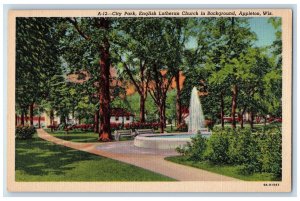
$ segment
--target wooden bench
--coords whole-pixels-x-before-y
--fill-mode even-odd
[[[135,137],[135,133],[132,132],[132,130],[116,130],[114,133],[114,137],[116,141],[119,141],[121,136],[131,137]]]
[[[136,135],[151,134],[155,134],[155,133],[154,129],[136,129],[136,131],[135,129]]]

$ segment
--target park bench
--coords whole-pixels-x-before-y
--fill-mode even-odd
[[[153,128],[151,129],[137,129],[135,130],[136,134],[136,135],[151,134],[155,134],[155,132]]]
[[[119,141],[121,136],[130,137],[135,137],[135,134],[136,133],[132,132],[132,130],[116,130],[114,133],[114,137],[116,141]]]

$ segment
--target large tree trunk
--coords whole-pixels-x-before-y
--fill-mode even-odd
[[[180,71],[178,71],[178,74],[177,72],[175,77],[176,85],[176,91],[177,89],[176,98],[176,118],[177,122],[176,126],[178,127],[182,122],[182,109],[180,97],[181,93],[180,84]]]
[[[221,120],[221,125],[223,129],[224,127],[224,100],[223,93],[221,93],[221,98],[220,96],[221,101],[221,105],[220,103],[221,108],[221,112],[220,116]]]
[[[33,112],[33,105],[35,104],[32,103],[29,108],[30,108],[30,126],[33,126],[33,115],[34,117]]]
[[[19,125],[18,124],[18,117],[16,112],[15,114],[15,126]]]
[[[235,128],[236,128],[236,122],[235,117],[237,105],[237,102],[238,88],[236,84],[234,86],[233,84],[232,93],[232,109],[231,113],[232,121],[232,127]]]
[[[94,131],[95,133],[99,133],[99,110],[96,110],[95,114],[94,115]]]
[[[110,47],[109,42],[107,37],[104,37],[103,42],[103,43],[100,47],[100,52],[101,56],[100,61],[100,124],[99,139],[97,140],[104,141],[110,141],[112,138],[110,126],[110,54],[109,49]],[[99,28],[106,30],[108,30],[109,26],[109,22],[108,19],[104,18],[100,18],[100,23]]]

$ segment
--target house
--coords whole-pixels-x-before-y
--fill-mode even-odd
[[[132,123],[134,121],[134,117],[135,115],[129,112],[122,108],[111,108],[111,113],[110,122],[113,123],[121,123],[123,124],[128,123]]]

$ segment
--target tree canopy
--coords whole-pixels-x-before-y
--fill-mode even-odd
[[[246,112],[250,115],[252,126],[254,116],[260,116],[264,118],[268,116],[281,117],[282,52],[281,31],[281,18],[269,18],[269,22],[274,27],[276,38],[271,46],[257,47],[254,42],[258,39],[255,32],[250,27],[248,18],[228,17],[210,18],[104,18],[82,17],[58,18],[31,18],[17,18],[16,53],[16,112],[24,117],[29,112],[32,120],[35,111],[45,111],[51,116],[55,115],[60,116],[61,122],[66,124],[69,118],[77,119],[81,122],[94,124],[94,131],[99,133],[99,140],[107,141],[112,139],[111,132],[110,112],[112,107],[124,108],[135,114],[138,121],[142,123],[151,121],[160,122],[160,132],[164,132],[167,121],[176,119],[179,127],[184,121],[182,111],[189,106],[189,102],[191,90],[195,85],[198,89],[206,119],[224,126],[224,116],[231,116],[232,126],[236,128],[237,116],[242,118]],[[242,128],[244,122],[240,121]]]

